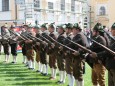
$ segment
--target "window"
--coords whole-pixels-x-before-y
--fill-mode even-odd
[[[75,0],[71,0],[71,11],[75,11]]]
[[[40,0],[34,0],[34,7],[35,9],[33,10],[37,11],[41,11],[39,10],[40,6]]]
[[[84,28],[87,28],[88,22],[88,20],[86,16],[84,19]]]
[[[61,0],[61,10],[65,10],[65,0]]]
[[[34,0],[34,7],[40,8],[40,0]]]
[[[106,10],[104,6],[101,6],[99,10],[99,15],[105,15],[106,14]]]
[[[9,0],[2,0],[2,11],[9,11]]]
[[[53,9],[53,2],[48,2],[48,9]]]

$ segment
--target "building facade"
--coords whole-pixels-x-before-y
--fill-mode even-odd
[[[87,0],[27,0],[23,1],[26,3],[18,3],[14,0],[0,0],[0,21],[1,25],[6,22],[10,23],[14,22],[18,24],[26,23],[30,23],[34,24],[37,23],[41,24],[47,22],[49,23],[54,22],[57,24],[64,23],[69,23],[67,22],[74,23],[81,23],[81,26],[84,27],[88,27],[88,24],[87,24],[89,20],[88,12],[89,8],[87,4]]]
[[[115,4],[114,6],[115,0],[90,0],[91,4],[91,11],[92,9],[91,17],[92,15],[91,19],[92,23],[92,27],[93,27],[95,23],[99,22],[108,27],[109,29],[111,26],[115,21],[115,14],[114,10]]]

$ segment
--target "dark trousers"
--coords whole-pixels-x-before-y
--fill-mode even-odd
[[[17,56],[17,43],[12,43],[14,44],[10,44],[11,48],[11,53],[13,56]]]
[[[52,68],[57,69],[57,65],[55,64],[57,63],[56,60],[57,62],[56,57],[54,54],[50,54],[49,57],[49,64],[50,68]]]
[[[47,57],[46,52],[42,52],[41,50],[40,55],[40,61],[41,63],[46,65],[48,62],[47,61]]]
[[[115,69],[112,69],[108,71],[108,86],[115,86]]]
[[[7,43],[2,45],[4,46],[3,47],[5,55],[9,55],[10,54],[9,51],[9,44]]]
[[[25,57],[26,55],[26,50],[27,52],[25,45],[22,47],[22,53]]]

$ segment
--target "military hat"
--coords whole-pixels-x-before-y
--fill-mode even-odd
[[[67,29],[72,29],[73,27],[74,26],[70,23],[66,24],[66,26]]]
[[[111,28],[111,29],[115,30],[115,23],[114,23]]]
[[[100,32],[104,32],[104,27],[100,24],[102,23],[98,23],[94,26],[93,30]]]
[[[104,29],[107,27],[104,25],[103,28]]]
[[[73,26],[73,28],[77,29],[82,30],[78,23],[75,23]]]
[[[55,23],[56,22],[54,22],[50,24],[49,27],[54,28],[56,28]]]
[[[66,28],[66,24],[61,24],[57,26],[57,30],[59,28],[64,30],[64,32]]]
[[[41,25],[41,28],[43,28],[47,29],[47,24],[49,23],[45,23]]]
[[[31,22],[28,26],[29,29],[32,28],[34,27],[31,25]]]
[[[104,28],[101,24],[101,26],[99,26],[99,32],[103,32],[104,34]]]

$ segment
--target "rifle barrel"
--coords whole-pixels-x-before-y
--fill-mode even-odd
[[[76,45],[80,48],[84,50],[89,53],[93,52],[92,51],[81,45],[77,43],[72,41],[72,40],[66,38],[67,40]]]
[[[86,36],[89,40],[95,43],[103,48],[109,52],[113,55],[115,55],[115,52],[103,45],[92,39]]]
[[[52,36],[47,35],[51,40],[64,47],[74,52],[78,52],[77,51],[67,46],[60,43],[51,37]]]

